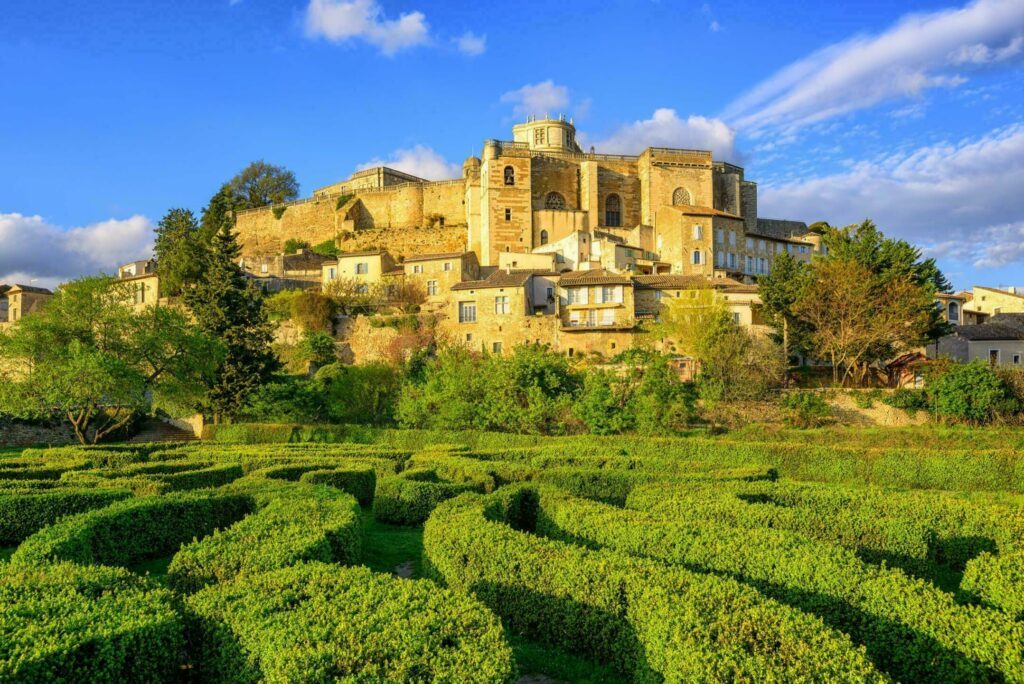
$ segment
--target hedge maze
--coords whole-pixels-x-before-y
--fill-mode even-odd
[[[612,671],[624,682],[1024,682],[1024,460],[1014,447],[951,457],[944,470],[930,445],[890,452],[837,447],[831,457],[822,446],[797,441],[747,445],[697,438],[655,442],[558,439],[527,445],[474,436],[420,434],[361,443],[219,443],[28,449],[0,461],[0,681],[181,682],[514,682],[525,673],[517,662],[517,644],[526,643]],[[380,538],[367,535],[370,524],[421,539],[420,579],[362,564]]]

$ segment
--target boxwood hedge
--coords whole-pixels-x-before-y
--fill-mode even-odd
[[[176,551],[182,543],[208,534],[219,528],[229,526],[253,509],[252,498],[243,495],[203,492],[179,493],[121,501],[103,508],[68,517],[26,539],[11,556],[11,562],[20,565],[67,560],[83,564],[132,565],[142,560],[164,556]]]
[[[980,602],[1003,610],[1016,620],[1024,621],[1024,550],[1002,554],[983,553],[967,563],[960,588],[968,595]]]
[[[304,472],[299,479],[301,483],[327,485],[341,490],[355,497],[361,506],[368,506],[372,504],[375,492],[377,479],[375,471],[370,467],[351,466],[327,470],[313,470]]]
[[[378,480],[373,505],[373,512],[376,519],[382,522],[404,525],[415,525],[424,522],[439,503],[464,492],[475,491],[482,491],[482,486],[476,483],[454,483],[442,481],[433,470],[423,469],[412,469],[395,476]]]
[[[102,490],[84,489],[58,488],[49,490],[0,492],[0,546],[8,546],[20,542],[34,533],[64,517],[90,510],[104,507],[131,496],[131,492],[127,490],[109,489]]]
[[[513,657],[497,618],[469,596],[441,589],[429,582],[396,579],[361,568],[346,568],[312,562],[209,587],[187,599],[194,614],[193,639],[200,645],[196,664],[201,681],[261,682],[334,681],[371,682],[515,682]]]
[[[359,560],[361,535],[359,505],[351,495],[330,487],[288,483],[281,487],[265,507],[227,529],[214,532],[206,538],[187,544],[173,557],[168,569],[168,581],[173,588],[185,592],[194,592],[212,583],[226,581],[240,575],[286,567],[305,560],[318,560],[328,562],[355,563]]]
[[[429,571],[454,589],[473,593],[505,619],[513,631],[612,663],[634,681],[885,681],[885,677],[874,668],[861,648],[854,647],[846,636],[826,628],[819,619],[777,603],[731,579],[692,572],[612,551],[594,551],[518,531],[512,527],[529,529],[536,514],[537,493],[530,486],[512,486],[488,496],[467,494],[439,505],[424,527],[424,555]]]
[[[767,528],[737,528],[720,522],[706,524],[613,507],[549,490],[541,490],[536,530],[558,540],[583,542],[632,554],[732,576],[787,604],[816,615],[865,646],[878,666],[901,681],[965,682],[996,679],[1024,681],[1024,626],[995,611],[957,604],[953,596],[920,579],[909,578],[900,571],[865,563],[847,550],[781,530]]]
[[[123,569],[99,566],[89,567],[69,563],[17,566],[0,563],[0,682],[137,682],[172,681],[177,677],[184,641],[184,628],[169,591],[153,587],[148,581]]]

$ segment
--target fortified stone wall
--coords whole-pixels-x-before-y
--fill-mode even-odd
[[[578,164],[573,162],[551,156],[541,156],[533,157],[531,182],[532,186],[532,201],[534,210],[541,210],[546,208],[546,199],[548,194],[552,192],[559,192],[565,200],[565,209],[579,210],[579,179]]]
[[[452,181],[441,181],[424,185],[422,193],[422,212],[424,217],[434,214],[439,214],[445,217],[445,224],[466,225],[467,221],[465,201],[465,180],[460,179]]]
[[[641,187],[635,162],[601,162],[598,168],[598,206],[592,210],[597,213],[592,218],[591,225],[605,225],[606,221],[605,209],[608,196],[612,194],[618,195],[620,199],[620,227],[632,228],[641,223],[640,207]]]

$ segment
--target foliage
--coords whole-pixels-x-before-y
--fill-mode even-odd
[[[336,257],[340,252],[335,239],[329,239],[315,245],[310,248],[312,252],[323,256]]]
[[[338,278],[327,283],[323,288],[324,294],[336,303],[341,313],[345,315],[353,315],[357,313],[373,313],[385,305],[388,299],[387,287],[382,283],[367,283],[355,278]]]
[[[895,408],[904,410],[912,414],[920,410],[925,410],[929,408],[928,398],[926,391],[922,389],[903,388],[899,388],[890,394],[883,397],[882,402]]]
[[[342,207],[350,201],[354,195],[350,194],[342,194],[337,197],[335,204],[335,211],[339,211]]]
[[[174,207],[161,219],[157,227],[154,251],[159,276],[160,292],[162,296],[176,296],[200,278],[203,260],[208,241],[203,239],[198,221],[192,211]]]
[[[973,424],[988,423],[1002,412],[1015,410],[1018,404],[997,373],[987,364],[979,360],[966,364],[953,364],[943,373],[929,379],[926,391],[932,411],[940,420]]]
[[[300,249],[307,250],[311,248],[310,244],[307,240],[296,238],[289,238],[284,242],[283,249],[283,253],[286,255],[296,254]]]
[[[787,252],[782,252],[775,257],[770,274],[757,277],[758,292],[762,302],[760,310],[769,324],[775,329],[776,339],[781,343],[784,356],[787,362],[795,354],[805,353],[808,348],[809,329],[805,321],[796,315],[794,308],[797,302],[802,299],[804,289],[807,285],[808,269],[803,263],[794,258]]]
[[[86,567],[70,563],[14,567],[0,565],[0,681],[33,682],[115,681],[124,682],[172,681],[178,676],[180,655],[185,643],[183,621],[174,608],[174,599],[170,592],[156,588],[144,579],[124,569],[100,566]]]
[[[198,660],[201,678],[208,681],[403,681],[514,682],[514,664],[499,621],[473,599],[426,582],[396,579],[361,568],[346,568],[320,563],[302,563],[289,568],[251,576],[207,589],[189,599],[189,606],[201,619],[197,624],[202,651]]]
[[[280,220],[283,216],[287,209],[287,205],[279,205],[273,207],[271,211],[273,216],[276,220]],[[308,246],[308,243],[304,243],[301,247],[296,248],[296,250]],[[285,254],[294,253],[294,251],[292,252],[285,251]]]
[[[40,313],[24,319],[5,336],[0,336],[0,355],[18,361],[6,371],[0,371],[0,410],[17,417],[40,417],[56,414],[69,422],[81,443],[96,442],[126,426],[135,414],[146,409],[154,392],[188,403],[197,401],[200,388],[211,376],[221,353],[217,342],[176,309],[156,306],[137,311],[133,310],[130,285],[107,277],[89,277],[63,285]]]
[[[77,489],[68,487],[29,493],[22,492],[8,493],[0,490],[0,546],[9,546],[20,542],[41,529],[63,517],[106,506],[131,495],[127,490],[109,489],[105,490]]]
[[[403,278],[391,286],[388,292],[388,298],[390,303],[404,313],[415,313],[419,308],[427,299],[426,289],[420,281]]]
[[[330,422],[379,425],[391,424],[394,418],[396,406],[402,390],[403,375],[399,369],[387,364],[375,363],[347,366],[336,363],[323,366],[317,373],[315,382],[322,386],[327,418]]]
[[[247,281],[238,264],[240,250],[233,233],[226,225],[214,237],[211,250],[203,268],[203,277],[186,295],[185,300],[199,328],[220,342],[225,352],[208,387],[204,403],[216,422],[237,415],[249,395],[268,380],[278,364],[270,348],[273,337],[273,328],[267,317],[261,293]]]
[[[412,525],[423,523],[439,503],[465,492],[481,491],[479,485],[472,483],[455,483],[442,481],[432,469],[407,470],[400,475],[382,479],[378,484],[374,499],[373,508],[374,517],[380,522],[393,524]]]
[[[273,204],[279,204],[298,198],[299,187],[293,173],[284,167],[268,164],[261,159],[249,164],[226,184],[236,210],[243,208],[255,208]]]
[[[787,413],[787,420],[791,426],[804,429],[820,427],[828,422],[832,417],[832,409],[819,392],[807,391],[797,391],[784,394],[781,402]]]
[[[334,300],[315,291],[299,291],[296,295],[290,298],[290,311],[291,319],[303,329],[308,332],[332,332],[337,309],[337,305]]]
[[[319,332],[306,332],[299,346],[300,357],[319,367],[337,362],[337,345],[334,339],[329,333],[321,331]]]

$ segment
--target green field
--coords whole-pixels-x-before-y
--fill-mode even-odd
[[[699,432],[683,438],[582,437],[550,438],[489,433],[404,431],[340,426],[231,426],[215,429],[202,444],[6,450],[0,456],[0,681],[415,681],[482,682],[886,681],[925,682],[1024,681],[1024,433],[1006,429],[750,430],[717,436]]]

